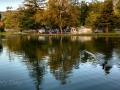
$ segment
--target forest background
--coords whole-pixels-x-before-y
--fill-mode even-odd
[[[98,29],[105,29],[107,25],[108,27],[108,31],[105,32],[114,32],[115,30],[120,28],[120,0],[116,1],[118,2],[113,2],[113,0],[104,0],[104,2],[97,0],[92,0],[92,2],[87,2],[84,0],[81,1],[77,0],[24,0],[24,1],[16,10],[12,10],[12,7],[10,6],[7,7],[6,10],[3,15],[3,19],[0,14],[0,18],[3,23],[4,23],[4,27],[7,29],[12,29],[17,31],[22,30],[27,30],[34,29],[42,27],[49,27],[53,29],[59,29],[59,30],[62,34],[62,29],[67,28],[74,27],[78,27],[82,26],[93,29],[93,30]]]

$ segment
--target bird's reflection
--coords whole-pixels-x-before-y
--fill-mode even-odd
[[[113,67],[108,64],[108,60],[105,60],[102,65],[102,69],[104,69],[105,73],[108,74],[110,73],[110,69]]]
[[[106,59],[102,65],[104,67],[101,69],[104,69],[107,64],[108,64],[108,63]]]

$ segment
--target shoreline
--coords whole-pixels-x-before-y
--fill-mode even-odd
[[[1,32],[0,35],[25,35],[38,36],[118,36],[116,37],[120,36],[120,33],[95,33],[85,34],[81,33],[83,34],[37,34],[23,33],[17,33],[5,32]]]

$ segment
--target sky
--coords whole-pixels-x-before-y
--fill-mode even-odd
[[[13,9],[17,9],[19,6],[20,5],[21,5],[24,0],[0,0],[0,11],[6,11],[6,7],[11,6],[12,6]],[[90,0],[84,0],[87,1],[92,1]],[[98,1],[102,1],[104,0],[100,0]]]
[[[14,8],[12,9],[17,9],[19,5],[21,5],[24,0],[0,0],[0,11],[6,11],[6,7],[11,6]]]

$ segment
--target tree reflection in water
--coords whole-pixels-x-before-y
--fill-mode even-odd
[[[41,61],[36,60],[32,62],[31,63],[31,67],[29,68],[30,72],[30,76],[34,78],[34,81],[36,86],[36,90],[40,90],[39,86],[40,86],[43,80],[43,77],[45,73],[45,66],[43,62]]]
[[[2,41],[2,40],[4,36],[0,35],[0,52],[1,54],[3,50]]]
[[[0,45],[0,53],[2,53],[3,49],[3,47],[1,43]]]
[[[21,36],[23,37],[15,36],[10,36],[6,42],[8,49],[17,54],[23,54],[24,60],[23,58],[22,62],[26,63],[27,66],[29,71],[30,76],[34,78],[35,86],[36,84],[36,89],[39,90],[41,85],[43,81],[43,76],[44,76],[46,71],[46,67],[49,66],[51,72],[57,80],[59,80],[62,85],[63,85],[70,82],[69,80],[70,76],[72,73],[73,69],[79,69],[79,68],[82,62],[83,63],[91,62],[93,66],[100,65],[101,65],[101,70],[103,67],[101,63],[98,61],[102,60],[102,61],[106,60],[109,62],[110,60],[113,56],[113,50],[116,49],[114,48],[119,49],[120,47],[115,45],[114,42],[116,42],[120,43],[115,39],[109,38],[105,39],[105,37],[101,37],[97,38],[95,37],[87,38],[82,39],[82,37],[76,36],[74,38],[72,37],[52,36],[48,37],[40,36]],[[106,67],[105,65],[104,69],[107,75],[108,73],[109,75],[111,67]],[[44,60],[43,57],[51,57],[48,59],[46,59],[47,61]],[[15,43],[13,38],[17,39]],[[89,51],[91,53],[89,53],[85,51]],[[101,54],[105,57],[100,56]],[[99,55],[98,56],[98,57],[95,56]],[[20,53],[23,52],[25,53]],[[116,52],[119,53],[120,53],[120,52]]]

